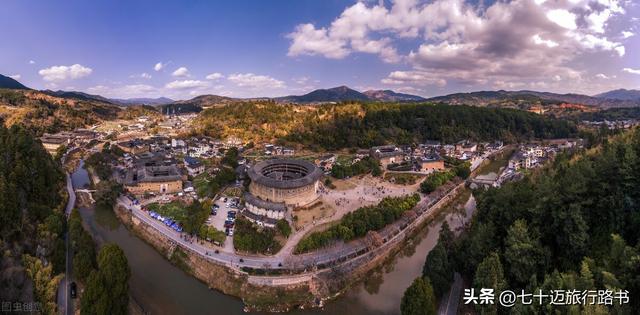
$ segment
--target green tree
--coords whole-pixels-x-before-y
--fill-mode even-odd
[[[90,273],[95,269],[96,265],[95,247],[94,246],[93,240],[87,232],[83,230],[83,233],[79,234],[77,239],[74,240],[74,251],[75,253],[72,260],[73,266],[74,276],[82,281],[86,280]]]
[[[406,290],[403,295],[401,302],[401,315],[432,315],[436,314],[436,299],[429,278],[418,277],[413,282]]]
[[[128,296],[129,287],[128,283],[131,273],[126,256],[120,247],[115,244],[108,244],[103,246],[98,255],[98,264],[99,272],[103,280],[107,296],[110,303],[109,308],[109,314],[127,314],[129,294]]]
[[[484,288],[492,288],[495,296],[499,296],[500,292],[507,287],[507,283],[504,274],[503,268],[499,256],[496,252],[492,252],[478,265],[473,282],[473,287],[477,290]],[[481,305],[479,304],[475,306],[481,314],[497,314],[497,304],[489,305]]]
[[[469,162],[465,162],[455,166],[454,170],[456,175],[457,176],[463,179],[467,179],[470,176],[471,172],[470,166],[471,166]]]
[[[281,235],[288,238],[290,235],[292,231],[288,221],[284,219],[282,219],[277,221],[276,226]]]
[[[513,225],[509,228],[505,244],[505,259],[508,267],[509,273],[514,280],[521,284],[525,283],[530,279],[531,275],[535,274],[544,258],[542,254],[540,241],[534,236],[532,236],[525,220],[516,220]]]
[[[440,229],[438,241],[443,243],[443,244],[447,250],[448,251],[452,249],[454,244],[455,236],[454,234],[451,230],[447,220],[444,220],[442,224]]]
[[[56,304],[57,290],[58,286],[63,276],[62,273],[54,277],[52,273],[52,265],[45,266],[40,259],[27,255],[23,255],[23,261],[25,268],[27,274],[33,283],[34,294],[38,302],[41,302],[43,313],[51,315],[57,314],[57,302]]]
[[[448,291],[453,280],[453,266],[449,260],[448,253],[443,241],[439,240],[435,247],[428,253],[422,272],[423,277],[431,279],[434,291],[436,297],[441,297]]]
[[[104,277],[98,270],[93,270],[88,277],[86,282],[86,286],[80,300],[81,314],[102,315],[109,315],[111,311],[111,303],[110,298]]]
[[[122,185],[114,181],[110,180],[101,180],[96,186],[96,191],[93,195],[97,205],[111,208],[114,206],[117,198],[123,190]]]

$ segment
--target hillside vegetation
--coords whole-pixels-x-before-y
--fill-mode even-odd
[[[630,298],[640,293],[640,215],[638,208],[640,201],[640,129],[616,137],[599,148],[576,156],[559,155],[553,165],[520,181],[475,194],[477,201],[477,212],[469,230],[454,242],[449,231],[442,231],[438,244],[428,255],[423,276],[432,279],[437,296],[442,296],[453,279],[453,269],[462,272],[473,284],[474,288],[494,288],[497,297],[501,290],[536,292],[540,289],[546,293],[553,289],[578,290],[628,290]],[[546,302],[541,305],[515,305],[513,310],[520,314],[540,313],[551,314],[636,314],[640,306],[640,300],[632,298],[625,306],[579,305],[568,307],[550,305]],[[481,306],[478,311],[496,314],[496,305]]]
[[[488,141],[498,139],[509,141],[534,138],[559,138],[575,135],[576,129],[572,123],[545,117],[518,110],[481,108],[466,106],[456,106],[420,104],[356,103],[327,104],[318,106],[298,105],[280,105],[270,101],[237,103],[208,109],[201,113],[194,124],[197,128],[196,132],[220,138],[231,136],[238,136],[244,140],[257,142],[278,140],[294,144],[300,144],[313,149],[336,149],[356,147],[366,148],[375,145],[390,143],[409,144],[430,139],[451,142],[467,139]]]
[[[0,151],[2,155],[0,162],[0,250],[2,254],[0,261],[1,286],[0,301],[36,301],[41,303],[44,313],[55,313],[55,295],[44,292],[54,292],[60,279],[59,273],[64,272],[65,256],[65,245],[63,236],[65,231],[64,202],[64,176],[60,168],[37,140],[24,128],[17,126],[8,129],[0,125]]]
[[[85,100],[53,96],[39,91],[30,90],[0,89],[0,117],[6,126],[20,124],[26,127],[37,135],[47,132],[55,132],[63,130],[69,130],[93,124],[103,120],[116,118],[120,111],[119,107],[112,104],[95,100]]]

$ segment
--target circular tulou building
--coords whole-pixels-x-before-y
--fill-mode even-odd
[[[274,225],[276,220],[284,218],[288,208],[304,206],[311,204],[319,198],[318,191],[318,182],[322,175],[322,171],[313,164],[304,160],[286,159],[274,159],[260,162],[248,170],[247,174],[251,180],[248,192],[244,194],[249,219],[268,225]]]

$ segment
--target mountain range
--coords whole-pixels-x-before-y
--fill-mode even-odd
[[[16,80],[10,77],[0,74],[0,88],[15,89],[30,89]]]
[[[324,89],[318,89],[303,95],[291,95],[283,97],[278,97],[274,99],[278,102],[299,103],[318,103],[329,102],[352,101],[363,101],[410,102],[424,101],[425,99],[419,96],[399,93],[389,90],[369,90],[364,92],[360,92],[345,86],[334,87],[336,88]]]
[[[640,106],[640,100],[619,99],[615,99],[597,96],[590,96],[579,94],[563,94],[525,90],[515,91],[508,91],[500,90],[498,91],[483,91],[464,93],[458,93],[430,98],[426,101],[445,103],[451,105],[463,105],[479,106],[520,108],[526,106],[541,105],[539,106],[559,104],[564,103],[586,105],[601,108],[624,107],[633,107]]]
[[[111,101],[117,104],[125,106],[130,105],[151,105],[153,106],[169,104],[175,102],[175,101],[169,98],[165,97],[160,97],[156,98],[136,98],[120,99],[116,99],[112,98]]]
[[[318,89],[302,95],[293,95],[271,98],[237,98],[215,95],[201,95],[188,100],[175,101],[166,97],[148,98],[112,99],[77,91],[57,91],[45,90],[41,93],[56,97],[105,103],[109,103],[120,106],[139,105],[148,105],[155,106],[163,112],[197,112],[207,107],[227,104],[240,101],[269,100],[281,103],[317,104],[321,103],[349,101],[382,102],[434,102],[455,105],[462,105],[517,108],[525,109],[531,106],[538,106],[553,105],[565,103],[585,105],[600,108],[625,107],[635,107],[640,106],[640,90],[631,90],[619,89],[592,96],[577,94],[562,94],[527,90],[513,91],[481,91],[465,93],[457,93],[429,98],[424,98],[420,96],[395,92],[391,90],[371,90],[360,92],[345,86],[326,89]],[[0,88],[17,89],[29,89],[19,82],[9,77],[0,75]]]
[[[640,90],[617,89],[618,90],[614,90],[596,95],[595,97],[606,99],[620,100],[635,101],[640,101]]]

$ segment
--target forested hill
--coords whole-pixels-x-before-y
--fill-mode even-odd
[[[34,90],[12,89],[0,89],[0,117],[7,126],[18,124],[25,126],[31,131],[38,135],[47,132],[54,132],[84,127],[104,120],[116,118],[123,110],[118,106],[108,102],[81,96],[81,94],[71,92],[54,95]]]
[[[279,140],[318,149],[336,149],[356,147],[366,148],[375,145],[390,143],[408,144],[422,142],[426,140],[441,140],[445,142],[453,142],[465,139],[490,141],[498,139],[510,142],[522,139],[539,138],[561,138],[576,135],[576,127],[570,122],[548,118],[518,110],[481,108],[468,106],[455,106],[424,104],[354,103],[328,104],[319,106],[281,105],[271,102],[246,102],[207,109],[201,113],[194,124],[198,132],[221,138],[237,136],[247,141],[257,142]]]
[[[484,141],[503,140],[509,142],[525,139],[540,138],[561,138],[575,135],[576,129],[574,125],[565,121],[547,118],[520,110],[479,108],[470,106],[456,106],[423,104],[407,105],[377,103],[360,105],[355,109],[337,114],[330,120],[309,120],[295,133],[290,134],[288,139],[311,146],[318,145],[324,148],[335,149],[353,147],[367,147],[389,143],[405,144],[420,143],[426,140],[439,140],[450,143],[466,139]]]
[[[0,125],[0,151],[2,155],[0,162],[0,249],[3,253],[0,259],[0,274],[2,274],[0,300],[5,301],[42,301],[40,296],[32,296],[33,290],[47,290],[46,285],[52,285],[54,292],[58,285],[46,277],[64,272],[65,252],[63,236],[65,223],[63,212],[65,204],[62,193],[64,189],[64,176],[59,166],[44,149],[39,141],[32,136],[30,132],[18,126],[7,129]],[[50,264],[42,270],[42,264],[28,265],[26,256],[43,258]],[[39,282],[32,285],[26,276],[28,272],[38,272]]]
[[[549,313],[564,314],[639,314],[640,304],[640,188],[640,129],[618,136],[598,149],[572,157],[560,155],[552,166],[521,181],[475,194],[477,201],[477,212],[470,229],[453,243],[441,232],[441,239],[427,259],[424,276],[431,278],[438,294],[442,294],[453,277],[453,269],[462,272],[472,283],[477,292],[481,288],[507,289],[515,291],[537,292],[540,288],[546,293],[551,289],[580,290],[629,290],[630,303],[624,307],[584,306],[562,307],[558,306],[516,305],[514,311],[519,314]]]

